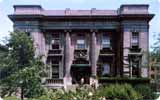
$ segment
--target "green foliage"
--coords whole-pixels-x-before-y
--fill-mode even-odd
[[[81,86],[83,87],[79,87],[75,90],[69,91],[65,91],[62,89],[54,90],[50,90],[43,95],[35,99],[28,99],[31,100],[102,100],[96,95],[96,91],[94,91],[91,87],[87,86]]]
[[[153,93],[150,89],[150,87],[146,85],[137,85],[133,88],[131,85],[127,84],[110,84],[103,87],[101,87],[97,89],[96,90],[91,87],[87,85],[86,85],[79,87],[78,87],[74,90],[69,91],[65,91],[62,89],[55,90],[49,89],[51,90],[46,90],[45,94],[44,94],[40,96],[35,98],[30,98],[26,100],[104,100],[101,98],[105,98],[111,100],[141,100],[148,99],[152,100],[154,98],[151,98]],[[9,100],[8,98],[7,100]],[[16,98],[15,100],[17,100]]]
[[[150,86],[148,85],[138,84],[140,85],[137,85],[134,87],[136,91],[142,95],[143,97],[143,99],[155,99],[156,97],[156,96]]]
[[[151,55],[151,56],[155,58],[157,58],[158,62],[160,62],[160,33],[159,33],[156,39],[156,43],[155,41],[154,45],[152,45],[153,52],[152,50]]]
[[[35,58],[34,55],[34,48],[32,39],[28,36],[27,35],[26,33],[18,31],[14,31],[16,32],[11,33],[11,36],[9,40],[7,45],[9,49],[9,50],[5,56],[4,55],[2,59],[0,62],[0,68],[2,73],[5,73],[1,79],[0,80],[1,88],[2,90],[1,95],[3,96],[7,94],[7,95],[11,95],[12,93],[16,92],[19,87],[23,87],[25,97],[36,97],[42,95],[43,91],[43,89],[41,85],[41,79],[40,74],[43,73],[43,68],[44,64],[41,62],[41,58],[40,57]]]
[[[55,91],[54,90],[50,90],[40,97],[35,99],[28,99],[31,100],[45,100],[43,99],[48,100],[102,100],[102,98],[105,98],[111,100],[109,99],[114,100],[142,100],[142,96],[131,87],[133,86],[126,84],[121,85],[119,84],[110,84],[112,85],[108,85],[104,87],[101,87],[96,90],[89,86],[84,85],[86,86],[79,87],[75,90],[69,91],[67,92],[62,89],[59,89]]]
[[[142,98],[140,94],[139,94],[133,89],[131,85],[127,84],[122,85],[118,84],[111,84],[107,86],[102,88],[101,86],[101,88],[98,92],[98,95],[104,97],[109,98],[107,99],[111,99],[126,100],[141,100],[141,98]]]
[[[149,83],[150,81],[150,79],[148,78],[144,78],[138,77],[140,78],[135,77],[137,78],[122,77],[102,77],[98,78],[100,83],[121,83],[125,84],[126,83],[132,84],[135,85],[133,84],[144,83]]]
[[[12,96],[8,96],[10,97],[5,97],[4,100],[21,100],[17,98],[18,97]]]

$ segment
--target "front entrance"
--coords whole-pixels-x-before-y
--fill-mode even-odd
[[[91,73],[91,67],[85,66],[81,67],[71,67],[72,83],[75,84],[80,84],[81,82],[82,77],[84,80],[84,84],[89,84],[90,77]]]

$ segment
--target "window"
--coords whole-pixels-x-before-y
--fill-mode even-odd
[[[60,43],[60,41],[59,34],[52,34],[52,39],[51,43],[52,45],[52,49],[59,49]]]
[[[81,39],[77,40],[77,49],[85,49],[86,45],[85,47],[85,40]]]
[[[59,44],[60,43],[59,39],[53,39],[52,42],[52,44]]]
[[[105,76],[110,74],[110,65],[107,63],[103,65],[102,75]]]
[[[59,61],[55,60],[53,60],[51,61],[52,65],[52,78],[58,78],[59,76]]]
[[[139,33],[137,32],[132,32],[132,38],[131,43],[132,47],[138,47],[139,45]]]
[[[104,48],[110,48],[110,37],[106,35],[103,35],[102,42],[103,49]]]
[[[139,74],[139,61],[132,61],[132,67],[131,65],[132,69],[132,74],[133,76],[137,76],[138,78]]]

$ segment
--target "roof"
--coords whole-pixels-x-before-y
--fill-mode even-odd
[[[61,16],[66,15],[70,16],[68,15],[73,16],[74,14],[74,16],[78,15],[77,16],[81,15],[85,15],[83,16],[88,15],[86,16],[91,15],[117,15],[117,10],[43,10],[42,13],[43,15],[52,16],[63,15]]]
[[[34,7],[43,8],[39,5],[13,5],[14,8],[19,7]]]
[[[39,18],[49,18],[53,19],[62,18],[95,18],[108,19],[123,18],[123,19],[130,18],[132,19],[133,18],[145,19],[150,20],[154,15],[149,13],[148,9],[149,5],[143,4],[124,4],[126,5],[121,5],[120,8],[119,8],[115,10],[103,9],[99,9],[93,8],[89,10],[73,10],[69,8],[67,8],[63,10],[47,10],[43,9],[40,5],[14,5],[14,13],[9,15],[9,17],[11,20],[15,20],[15,18],[30,18],[34,19]]]
[[[120,8],[126,6],[132,7],[130,6],[134,7],[132,6],[136,7],[141,6],[145,7],[149,7],[149,5],[147,4],[124,4],[120,6]]]

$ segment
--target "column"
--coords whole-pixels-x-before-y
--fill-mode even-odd
[[[65,60],[64,58],[65,64],[64,62],[65,72],[65,76],[63,80],[64,82],[64,89],[67,90],[68,86],[72,85],[72,79],[70,73],[71,68],[70,59],[71,59],[70,54],[70,41],[71,43],[70,39],[70,35],[68,31],[66,32],[65,41],[65,49],[64,47],[65,53],[65,58],[64,56]]]
[[[130,60],[130,67],[129,65],[130,69],[130,78],[132,78],[132,60]]]
[[[41,55],[41,33],[40,29],[36,29],[37,30],[33,30],[31,33],[31,37],[32,37],[35,49],[35,57],[37,57]]]
[[[92,71],[91,69],[92,73],[92,77],[90,79],[90,85],[95,86],[96,89],[98,86],[98,80],[96,79],[97,71],[97,63],[96,59],[97,55],[96,50],[96,32],[94,31],[92,31],[91,38],[91,49],[90,47],[91,53],[91,67]]]
[[[70,77],[70,36],[69,32],[66,33],[65,42],[65,77]]]
[[[96,63],[97,65],[96,60],[96,38],[95,31],[92,32],[91,41],[91,62],[92,72],[92,76],[96,76],[97,70],[96,72],[97,67]]]

